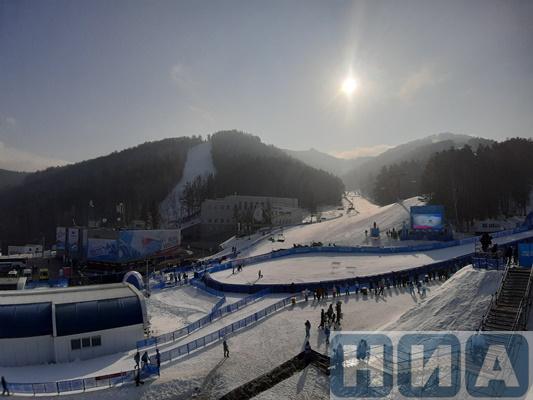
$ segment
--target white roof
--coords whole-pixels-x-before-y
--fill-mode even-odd
[[[76,303],[80,302],[137,296],[139,292],[131,285],[124,283],[118,283],[114,284],[110,284],[70,287],[69,288],[35,289],[31,289],[15,291],[0,291],[0,305],[13,304],[24,304],[54,302],[55,304],[70,303]]]

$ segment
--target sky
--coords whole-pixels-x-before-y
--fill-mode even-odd
[[[265,143],[296,150],[312,148],[344,157],[375,154],[392,146],[441,132],[466,134],[499,140],[514,136],[533,137],[533,1],[417,1],[395,0],[356,1],[270,0],[176,1],[90,0],[48,1],[0,0],[0,168],[31,170],[88,159],[149,141],[170,137],[208,134],[234,128],[260,136]],[[351,96],[340,89],[349,76],[357,83]]]

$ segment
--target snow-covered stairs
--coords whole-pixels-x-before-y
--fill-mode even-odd
[[[525,323],[527,320],[531,298],[532,270],[520,268],[509,268],[495,299],[492,303],[489,311],[482,324],[482,330],[489,331],[502,331],[521,330],[525,329]]]

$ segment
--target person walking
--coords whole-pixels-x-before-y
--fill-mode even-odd
[[[329,326],[326,326],[325,329],[324,334],[325,332],[326,339],[325,341],[326,345],[329,345],[330,333],[331,332]]]
[[[311,324],[309,320],[306,320],[305,324],[306,338],[309,338],[310,336],[310,334]]]
[[[223,342],[223,346],[224,358],[229,358],[229,349],[226,339],[224,339]]]
[[[8,386],[6,380],[4,376],[1,377],[1,381],[3,392],[2,394],[3,396],[7,394],[8,397],[10,394]]]
[[[322,307],[321,312],[320,323],[319,328],[324,328],[325,326],[326,318],[326,314],[323,308]]]
[[[140,358],[140,354],[138,350],[134,356],[135,366],[135,368],[139,368]]]
[[[149,363],[149,359],[147,351],[145,351],[142,356],[141,359],[141,367],[143,368]]]
[[[161,357],[159,349],[156,349],[156,362],[158,370],[158,376],[160,376]]]

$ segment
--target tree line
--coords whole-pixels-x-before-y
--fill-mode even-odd
[[[375,181],[373,193],[374,200],[381,204],[386,204],[417,195],[423,195],[430,204],[441,204],[445,206],[448,219],[460,224],[467,224],[475,220],[503,217],[525,213],[528,206],[533,185],[533,143],[532,139],[514,138],[489,145],[479,145],[476,149],[466,145],[460,148],[453,148],[435,153],[425,162],[416,160],[395,164],[382,168]]]

